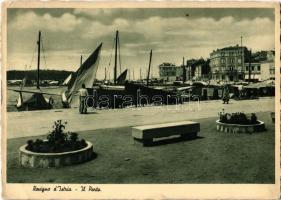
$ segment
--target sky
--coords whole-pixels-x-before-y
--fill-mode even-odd
[[[253,51],[274,49],[274,10],[269,8],[160,8],[141,8],[82,9],[26,8],[9,8],[8,13],[8,69],[35,69],[37,60],[36,43],[39,31],[41,29],[44,52],[41,58],[41,68],[76,71],[80,64],[80,56],[86,59],[100,43],[103,43],[97,76],[97,78],[103,78],[106,67],[112,79],[113,73],[113,63],[114,53],[113,48],[115,33],[119,29],[121,63],[122,71],[126,68],[130,69],[130,77],[133,78],[133,70],[135,78],[139,78],[140,68],[144,76],[149,64],[149,55],[151,48],[153,52],[151,69],[153,77],[158,77],[158,66],[164,62],[170,62],[179,65],[183,62],[183,57],[187,59],[196,58],[208,58],[210,53],[216,49],[240,44],[240,36],[243,36],[243,46],[245,45]]]

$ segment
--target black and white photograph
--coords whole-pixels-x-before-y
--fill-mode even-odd
[[[147,188],[156,185],[178,185],[223,184],[236,186],[242,184],[275,186],[279,184],[279,159],[277,154],[280,147],[279,103],[280,81],[280,49],[279,38],[280,20],[279,5],[272,2],[266,5],[257,2],[246,7],[243,3],[229,6],[215,3],[208,7],[203,3],[196,6],[181,4],[162,5],[158,3],[147,6],[141,4],[96,6],[92,4],[85,6],[12,6],[7,5],[4,10],[6,18],[3,36],[5,55],[2,74],[2,89],[4,120],[4,176],[6,187],[14,185],[30,185],[29,190],[23,198],[31,198],[28,193],[35,193],[40,198],[47,198],[48,193],[60,192],[67,197],[66,191],[79,193],[92,191],[91,196],[105,191],[102,185],[121,185],[129,184],[136,187],[140,184],[145,184]],[[249,193],[253,198],[260,193],[246,190],[240,192]],[[167,191],[159,190],[154,194],[161,195]],[[18,196],[6,192],[10,198]],[[268,190],[268,195],[274,195],[273,190]],[[122,189],[122,193],[126,193],[127,189]],[[153,198],[160,196],[146,196]]]

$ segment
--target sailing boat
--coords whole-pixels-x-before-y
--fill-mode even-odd
[[[88,90],[89,95],[96,95],[95,98],[99,98],[99,96],[103,95],[107,95],[112,99],[114,95],[118,95],[125,92],[125,87],[121,84],[124,84],[126,79],[127,74],[127,70],[123,71],[117,78],[117,63],[119,44],[119,40],[118,31],[116,31],[115,44],[115,53],[114,76],[114,85],[101,85],[97,88],[93,87],[96,77],[102,44],[102,42],[88,58],[79,68],[76,72],[72,73],[71,78],[69,78],[68,89],[62,93],[62,103],[64,107],[77,107],[79,104],[79,98],[78,91],[82,86],[83,82]],[[96,94],[92,94],[94,89],[98,90]],[[87,102],[88,104],[92,104],[94,102]],[[119,57],[120,55],[120,49],[119,51]],[[121,70],[121,64],[120,66],[120,72]],[[120,63],[120,57],[119,60]],[[106,74],[106,69],[105,72]]]
[[[120,54],[120,45],[119,36],[119,32],[117,29],[115,39],[115,47],[114,64],[114,85],[101,85],[100,88],[102,89],[119,90],[123,90],[125,89],[124,84],[125,83],[128,71],[126,68],[122,73],[121,73],[121,69]],[[117,78],[117,74],[118,56],[119,58],[120,74]]]
[[[118,85],[124,85],[124,83],[125,83],[128,71],[127,68],[126,70],[122,72],[119,76],[116,81]]]
[[[95,50],[85,61],[85,62],[81,64],[77,71],[72,74],[72,78],[69,82],[68,87],[68,89],[62,93],[62,102],[64,107],[75,107],[79,105],[79,98],[78,91],[82,86],[82,84],[85,84],[86,88],[92,88],[94,82],[96,78],[96,74],[99,62],[100,57],[100,53],[102,46],[102,42]]]
[[[57,95],[59,94],[54,94],[42,92],[40,88],[40,60],[41,40],[41,31],[39,31],[37,44],[38,48],[37,71],[37,75],[36,90],[22,90],[25,85],[26,77],[23,79],[21,87],[19,90],[15,89],[9,89],[14,91],[19,92],[19,94],[16,106],[18,110],[37,110],[50,109],[52,108],[53,100],[51,96],[49,99],[44,97],[44,94],[49,95]],[[25,101],[24,102],[23,97],[22,93],[29,93],[33,95],[30,98]]]
[[[140,94],[148,96],[148,102],[144,101],[145,102],[138,102],[136,101],[134,102],[136,106],[140,106],[137,104],[139,104],[143,105],[148,103],[149,102],[153,102],[155,98],[156,97],[160,99],[162,99],[162,103],[165,104],[174,104],[181,103],[181,99],[177,96],[176,92],[164,90],[165,89],[158,89],[154,88],[149,85],[150,74],[152,57],[152,49],[150,52],[149,62],[149,66],[147,71],[146,84],[140,84],[132,82],[126,82],[125,85],[125,90],[126,90],[128,94],[133,95],[134,99],[138,99],[139,92]],[[141,72],[140,70],[140,74],[141,76]],[[172,97],[174,98],[169,98]]]

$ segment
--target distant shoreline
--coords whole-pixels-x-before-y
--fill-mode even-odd
[[[43,69],[41,70],[40,71],[40,80],[50,80],[50,79],[58,81],[62,81],[66,79],[73,71],[59,70],[53,70]],[[21,80],[25,77],[28,77],[29,80],[36,80],[37,78],[37,70],[8,70],[7,73],[7,80]]]

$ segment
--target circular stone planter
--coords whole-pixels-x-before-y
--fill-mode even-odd
[[[260,132],[265,131],[265,126],[264,122],[258,120],[259,123],[258,124],[246,125],[232,124],[222,123],[218,120],[216,121],[217,127],[217,131],[228,133],[249,133]]]
[[[26,150],[27,144],[24,145],[20,147],[19,152],[19,161],[20,165],[24,167],[35,168],[41,168],[58,167],[77,164],[91,160],[93,157],[93,146],[91,142],[87,141],[86,140],[87,146],[84,148],[79,150],[67,152],[59,153],[39,153]]]

